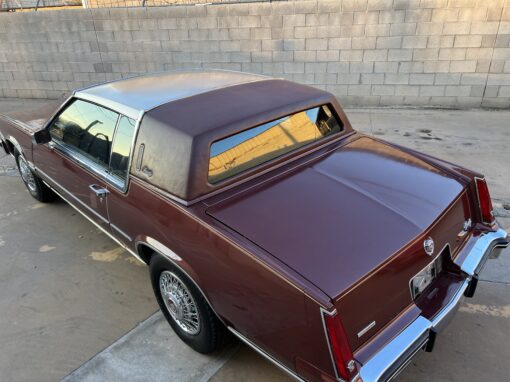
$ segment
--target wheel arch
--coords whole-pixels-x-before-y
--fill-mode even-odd
[[[183,259],[173,251],[157,240],[150,237],[146,237],[137,239],[135,244],[137,255],[149,266],[151,258],[154,254],[158,254],[162,256],[186,276],[195,286],[206,301],[209,306],[216,316],[224,325],[228,326],[222,317],[216,310],[201,286],[199,277],[192,267]]]

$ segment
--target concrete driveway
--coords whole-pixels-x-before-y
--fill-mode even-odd
[[[0,315],[0,374],[5,381],[55,381],[66,377],[66,381],[145,380],[158,381],[277,381],[290,379],[251,350],[233,343],[220,353],[209,356],[198,355],[180,343],[157,311],[146,269],[120,249],[109,239],[63,202],[46,205],[35,202],[25,190],[15,170],[12,159],[0,153]],[[347,110],[354,128],[391,141],[418,149],[485,173],[490,185],[499,220],[505,228],[510,228],[510,212],[504,208],[510,201],[510,139],[508,133],[509,111],[398,110]],[[421,354],[400,377],[399,381],[423,381],[506,380],[510,370],[510,365],[505,361],[510,349],[510,251],[506,250],[501,257],[489,261],[474,299],[465,300],[455,320],[439,338],[434,352]],[[35,101],[8,100],[0,102],[0,112],[39,103]]]

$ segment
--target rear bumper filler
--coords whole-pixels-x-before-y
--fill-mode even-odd
[[[364,382],[389,381],[396,377],[401,371],[421,349],[430,350],[435,334],[446,327],[456,312],[464,296],[472,297],[477,284],[479,274],[493,250],[508,246],[509,242],[508,235],[503,229],[488,233],[480,237],[464,261],[460,266],[463,272],[467,275],[466,279],[452,299],[432,320],[420,316],[361,367],[360,376]]]

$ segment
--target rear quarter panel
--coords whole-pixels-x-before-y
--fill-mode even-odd
[[[136,251],[136,242],[150,237],[162,243],[183,259],[178,263],[194,280],[201,288],[215,311],[226,324],[232,327],[282,362],[291,369],[295,369],[296,357],[303,359],[329,374],[334,374],[321,321],[320,306],[331,309],[331,302],[312,285],[296,283],[297,276],[282,268],[273,258],[262,253],[257,253],[260,249],[225,231],[219,223],[207,216],[201,203],[188,208],[173,203],[146,189],[137,181],[132,180],[127,196],[113,191],[108,197],[111,222],[132,238],[131,247]]]

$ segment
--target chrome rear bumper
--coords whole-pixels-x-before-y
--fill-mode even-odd
[[[478,276],[489,256],[495,248],[506,247],[508,243],[508,235],[503,229],[488,233],[480,237],[463,262],[460,267],[467,276],[465,281],[447,305],[431,320],[421,316],[416,319],[405,329],[361,367],[360,376],[364,382],[389,381],[396,377],[418,352],[425,347],[430,340],[434,338],[435,333],[441,331],[451,320],[458,308],[465,294],[476,287]]]

